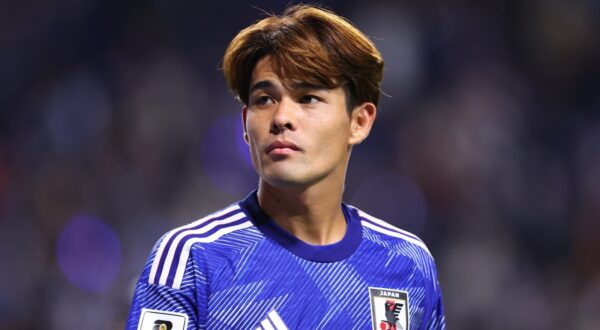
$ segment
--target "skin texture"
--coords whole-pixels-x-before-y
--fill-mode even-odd
[[[289,88],[284,84],[285,78],[278,75],[269,56],[260,59],[253,70],[248,104],[243,110],[245,137],[251,152],[253,163],[260,177],[258,197],[260,205],[277,223],[303,241],[313,244],[329,244],[342,240],[346,229],[346,223],[340,206],[346,170],[352,147],[365,139],[369,133],[376,116],[376,107],[370,102],[361,103],[349,113],[346,107],[346,98],[343,88],[328,89],[302,84],[294,84]]]

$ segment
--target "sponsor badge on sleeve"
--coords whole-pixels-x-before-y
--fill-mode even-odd
[[[138,330],[187,330],[188,317],[187,315],[180,313],[147,309],[142,309],[140,317],[140,321],[138,326]]]

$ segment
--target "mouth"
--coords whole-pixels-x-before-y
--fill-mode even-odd
[[[265,150],[266,153],[269,154],[285,155],[290,154],[296,151],[300,151],[301,149],[295,144],[291,142],[287,141],[279,141],[279,140],[270,144]]]

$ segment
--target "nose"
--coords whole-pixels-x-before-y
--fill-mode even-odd
[[[275,134],[281,134],[287,130],[291,130],[292,131],[296,129],[296,126],[294,118],[295,108],[295,103],[291,100],[287,98],[283,98],[277,105],[273,116],[270,127],[270,133]]]

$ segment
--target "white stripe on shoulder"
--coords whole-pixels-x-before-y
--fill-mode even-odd
[[[362,221],[363,226],[384,234],[394,237],[403,239],[404,240],[414,244],[423,248],[430,256],[431,254],[424,242],[417,238],[414,238],[410,236],[403,235],[397,232],[386,229],[373,224],[370,222],[366,221]]]
[[[228,217],[224,219],[217,220],[211,221],[201,227],[197,229],[190,229],[180,232],[174,239],[168,250],[163,268],[162,273],[159,279],[159,284],[165,285],[168,277],[169,271],[174,260],[174,256],[176,252],[177,248],[180,244],[181,240],[190,235],[202,234],[205,233],[219,225],[225,225],[236,221],[241,219],[245,217],[245,213],[240,212]]]
[[[417,236],[405,230],[404,230],[392,225],[385,221],[372,216],[366,213],[365,212],[355,208],[358,212],[359,216],[360,216],[369,220],[387,229],[394,231],[396,231],[407,236],[420,240]]]
[[[236,210],[240,210],[240,206],[236,203],[219,211],[215,212],[195,221],[180,227],[174,229],[168,232],[163,239],[158,248],[155,255],[151,269],[149,277],[149,284],[156,284],[156,273],[162,257],[166,248],[168,243],[175,234],[183,230],[189,229],[197,226],[213,218],[218,217]]]
[[[412,243],[421,247],[430,255],[431,254],[426,245],[419,237],[407,231],[403,230],[384,221],[368,214],[354,207],[351,207],[357,211],[360,217],[364,218],[361,222],[364,226],[379,232],[393,237],[400,238]]]
[[[189,256],[192,245],[196,243],[204,243],[213,242],[225,235],[233,232],[253,226],[252,221],[246,221],[237,225],[223,228],[218,230],[213,234],[206,237],[202,237],[192,238],[186,241],[181,252],[180,257],[178,261],[177,268],[174,279],[173,284],[173,288],[179,289],[183,280],[184,273]],[[164,267],[163,274],[168,274],[168,269]],[[162,276],[161,281],[162,283]],[[166,283],[166,276],[165,281]]]

